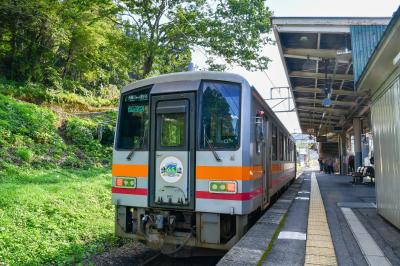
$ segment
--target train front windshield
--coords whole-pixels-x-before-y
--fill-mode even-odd
[[[123,95],[121,100],[122,104],[120,111],[119,126],[117,136],[116,148],[120,150],[130,150],[134,148],[139,150],[148,148],[149,128],[149,96],[150,88],[145,88],[141,90],[129,92]]]
[[[210,81],[208,82],[203,82],[202,91],[201,122],[201,130],[200,149],[209,149],[210,145],[218,149],[236,149],[239,147],[240,133],[240,105],[241,93],[240,84],[234,83],[228,83]]]
[[[213,81],[203,81],[201,91],[201,106],[198,108],[201,114],[198,126],[200,127],[199,146],[200,150],[211,150],[210,145],[213,149],[226,150],[235,150],[239,148],[240,144],[240,117],[241,95],[241,85],[237,83],[233,83]],[[137,150],[147,150],[149,147],[149,137],[150,115],[149,111],[150,93],[150,88],[143,88],[143,89],[132,91],[122,95],[119,123],[116,146],[116,150],[130,150],[134,148]],[[162,141],[167,146],[174,146],[173,143],[182,141],[183,135],[175,128],[180,123],[171,123],[178,120],[174,117],[174,119],[167,117],[163,120],[162,126],[158,133],[162,135]],[[178,116],[181,114],[171,114],[172,116]]]

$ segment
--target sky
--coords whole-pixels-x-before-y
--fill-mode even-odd
[[[391,17],[399,6],[400,0],[267,0],[266,4],[273,13],[274,16],[296,16],[343,17]],[[277,46],[268,45],[263,48],[263,54],[267,56],[272,60],[266,72],[267,74],[260,72],[250,72],[240,67],[232,67],[226,71],[239,74],[246,78],[260,93],[265,99],[270,98],[270,87],[283,87],[288,86],[287,80]],[[278,116],[286,127],[291,133],[300,133],[300,129],[297,116],[294,112],[279,112]],[[195,49],[193,56],[193,63],[199,68],[203,68],[205,63],[206,57],[201,49]],[[272,109],[275,111],[281,111],[289,109],[286,101]],[[274,97],[287,97],[287,91],[283,90],[274,92]],[[266,100],[271,107],[277,104],[278,100]],[[275,39],[271,32],[270,37]],[[293,101],[290,105],[293,106]]]

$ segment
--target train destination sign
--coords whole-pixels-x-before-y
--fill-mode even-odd
[[[144,112],[145,107],[141,105],[134,105],[132,106],[128,106],[128,113],[140,113]]]
[[[141,102],[148,101],[148,94],[146,93],[142,93],[144,94],[136,94],[128,95],[126,99],[127,102]]]

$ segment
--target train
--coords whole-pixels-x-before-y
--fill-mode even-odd
[[[115,207],[115,231],[117,236],[143,241],[149,246],[161,249],[164,254],[171,254],[185,248],[194,248],[225,251],[230,249],[246,232],[254,221],[271,203],[296,177],[296,146],[293,138],[258,92],[245,78],[236,74],[207,71],[192,71],[157,76],[137,81],[124,87],[120,97],[112,164],[112,202]]]

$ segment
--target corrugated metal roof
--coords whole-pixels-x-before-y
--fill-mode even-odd
[[[366,26],[350,26],[351,37],[352,49],[353,65],[354,77],[354,82],[356,83],[360,77],[364,69],[368,62],[370,57],[373,53],[383,34],[386,28],[386,25],[374,25]]]

